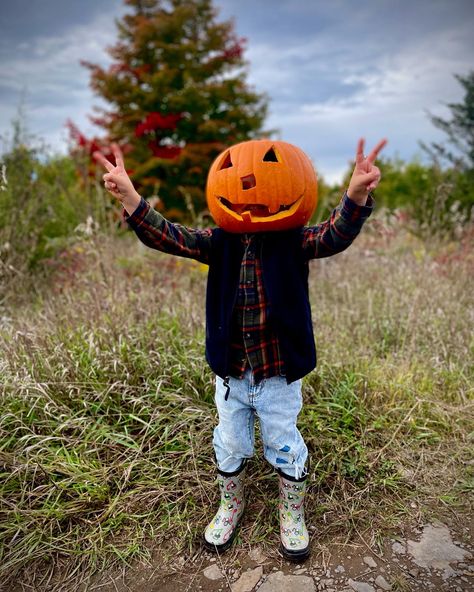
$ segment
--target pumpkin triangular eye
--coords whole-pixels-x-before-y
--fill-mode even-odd
[[[231,159],[230,152],[228,151],[225,155],[223,159],[219,168],[219,170],[226,169],[224,168],[229,168],[233,166]]]
[[[272,146],[266,153],[263,159],[263,161],[270,162],[280,162],[280,160],[276,151],[274,147]]]

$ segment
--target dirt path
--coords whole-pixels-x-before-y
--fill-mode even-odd
[[[459,516],[451,520],[437,521],[407,528],[380,541],[376,548],[371,548],[362,540],[353,543],[333,542],[330,546],[318,544],[313,531],[313,554],[305,564],[293,565],[279,557],[266,555],[260,547],[248,549],[237,548],[219,558],[201,550],[193,557],[178,557],[173,567],[164,570],[159,567],[159,550],[154,554],[153,565],[139,565],[121,574],[116,572],[104,574],[88,586],[87,590],[106,592],[189,592],[199,591],[220,592],[290,592],[378,592],[388,590],[404,592],[415,591],[472,592],[474,588],[474,523]]]

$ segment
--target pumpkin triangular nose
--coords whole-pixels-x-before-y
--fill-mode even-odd
[[[256,186],[256,180],[254,174],[250,174],[243,177],[241,177],[242,189],[245,190],[250,189]]]

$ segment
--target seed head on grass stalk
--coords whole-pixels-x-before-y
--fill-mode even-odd
[[[150,557],[152,546],[161,545],[162,560],[172,563],[180,552],[188,557],[198,553],[197,536],[207,520],[205,509],[214,501],[211,431],[215,423],[212,376],[203,361],[205,276],[190,262],[169,266],[164,255],[146,253],[128,236],[117,238],[98,235],[96,250],[85,250],[86,263],[75,284],[52,296],[44,287],[40,302],[8,310],[10,322],[0,330],[0,406],[0,459],[5,479],[0,479],[1,547],[0,576],[50,590],[61,589],[60,577],[81,574]],[[420,513],[456,506],[457,512],[469,512],[470,497],[465,495],[473,415],[472,369],[468,362],[474,311],[467,269],[462,261],[436,263],[434,254],[401,233],[379,240],[368,232],[358,248],[369,248],[374,256],[362,258],[357,250],[314,264],[311,286],[316,339],[321,351],[318,370],[305,379],[300,427],[308,439],[313,466],[308,498],[309,520],[316,526],[322,551],[334,540],[342,545],[361,538],[374,545],[383,531],[408,518],[420,519]],[[251,464],[250,496],[255,523],[242,524],[248,545],[261,544],[271,557],[278,535],[276,519],[268,522],[268,500],[276,495],[268,466],[260,459]],[[102,281],[96,258],[101,258],[108,274],[108,285]],[[350,350],[350,360],[340,356]]]

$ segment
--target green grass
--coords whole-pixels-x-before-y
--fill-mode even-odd
[[[42,582],[59,564],[63,576],[78,582],[94,570],[148,556],[152,545],[161,545],[163,560],[198,549],[201,533],[215,509],[217,497],[211,440],[215,421],[213,377],[204,360],[204,318],[205,270],[200,265],[144,249],[132,235],[121,240],[98,235],[81,246],[82,271],[66,274],[64,269],[45,285],[16,294],[16,305],[5,312],[0,338],[0,579],[33,583],[39,591]],[[308,523],[314,525],[322,545],[337,537],[349,540],[360,532],[368,542],[379,540],[380,532],[410,517],[413,501],[427,513],[455,507],[460,512],[468,512],[474,474],[469,460],[473,442],[472,361],[473,294],[468,282],[472,253],[452,259],[400,233],[389,240],[367,230],[345,254],[312,263],[310,286],[319,365],[304,381],[304,405],[299,424],[310,450],[312,474],[307,507]],[[259,450],[250,467],[249,507],[239,540],[263,544],[270,555],[277,547],[277,481]]]

